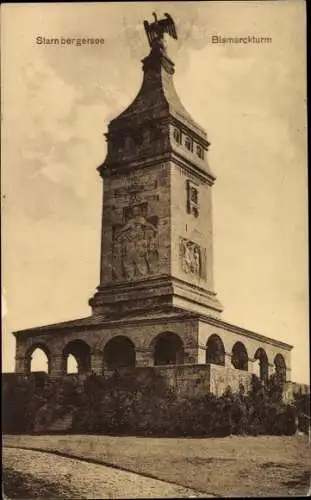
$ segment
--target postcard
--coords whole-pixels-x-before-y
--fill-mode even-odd
[[[307,179],[306,6],[302,0],[250,1],[2,4],[1,42],[2,116],[2,380],[4,395],[4,495],[8,498],[158,498],[285,496],[305,495],[309,488],[310,454]]]

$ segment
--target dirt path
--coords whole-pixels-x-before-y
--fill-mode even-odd
[[[57,456],[49,453],[12,448],[3,448],[3,456],[4,470],[13,471],[22,476],[26,473],[33,478],[34,484],[38,481],[46,484],[59,485],[59,488],[70,492],[68,498],[75,492],[76,498],[93,499],[138,498],[197,498],[206,496],[190,489],[167,483],[163,481],[147,478],[134,473],[118,470],[102,465],[89,463],[79,460]],[[65,498],[64,495],[58,498]]]
[[[206,496],[239,497],[275,497],[284,498],[294,496],[305,496],[310,488],[311,459],[307,436],[264,436],[252,437],[232,436],[225,438],[202,438],[198,439],[176,438],[145,438],[96,435],[45,435],[39,436],[19,435],[3,436],[3,446],[32,449],[39,451],[51,451],[78,460],[87,460],[110,467],[113,466],[129,472],[195,491],[205,492]],[[45,494],[40,498],[48,498]]]

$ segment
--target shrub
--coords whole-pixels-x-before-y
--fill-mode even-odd
[[[264,385],[257,377],[253,377],[251,389],[247,395],[241,386],[239,394],[233,394],[230,386],[220,398],[210,394],[194,397],[182,398],[167,387],[163,379],[150,368],[137,373],[133,370],[117,371],[109,378],[92,374],[83,381],[77,377],[65,377],[55,380],[48,377],[38,384],[31,377],[26,379],[18,378],[6,385],[4,392],[5,411],[4,416],[4,432],[32,432],[36,422],[48,424],[70,412],[73,412],[72,432],[103,434],[121,434],[171,436],[226,436],[232,434],[247,435],[270,434],[293,434],[296,429],[296,407],[282,402],[279,382],[272,378]],[[300,397],[299,402],[301,408],[305,408],[305,401]]]
[[[309,433],[310,421],[310,393],[302,393],[301,388],[300,391],[294,394],[294,404],[297,413],[298,427],[299,430],[305,433]]]

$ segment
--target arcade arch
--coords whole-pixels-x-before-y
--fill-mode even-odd
[[[218,335],[214,334],[212,334],[209,338],[206,344],[206,364],[210,364],[225,365],[225,350],[224,345],[221,339]]]
[[[282,382],[286,382],[286,363],[284,358],[280,353],[275,356],[274,360],[275,372],[278,379]]]
[[[49,374],[51,367],[50,356],[50,352],[48,348],[43,344],[35,344],[26,352],[25,359],[25,363],[26,373],[29,373],[37,371],[44,371]]]
[[[83,374],[90,372],[91,366],[91,351],[90,347],[87,343],[82,340],[73,340],[68,343],[63,350],[62,354],[63,362],[63,370],[66,374],[70,373],[74,373]]]
[[[261,380],[266,382],[268,379],[269,374],[268,365],[268,358],[266,352],[263,348],[258,348],[254,356],[255,361],[254,370]]]
[[[231,362],[234,368],[245,371],[248,371],[248,354],[246,348],[242,342],[238,341],[234,345],[232,349],[232,353]]]
[[[120,335],[113,338],[109,340],[105,346],[103,354],[104,362],[104,366],[109,369],[113,369],[125,367],[135,366],[136,362],[136,358],[135,345],[128,337]]]
[[[152,343],[154,350],[154,365],[160,365],[183,364],[184,360],[184,348],[183,343],[181,339],[177,334],[169,332],[163,332],[153,339]]]

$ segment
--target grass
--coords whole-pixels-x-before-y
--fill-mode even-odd
[[[66,436],[4,436],[4,446],[26,447],[59,452],[72,456],[111,464],[138,473],[144,474],[203,492],[228,497],[277,496],[282,497],[289,496],[306,495],[310,485],[310,450],[306,436],[277,436],[209,438],[194,439],[180,438],[154,438],[70,435]]]
[[[14,498],[23,500],[31,498],[62,499],[71,499],[76,498],[76,494],[73,489],[66,488],[58,483],[43,480],[35,477],[34,473],[31,474],[26,472],[24,473],[15,470],[11,467],[5,467],[2,478],[6,499]]]

